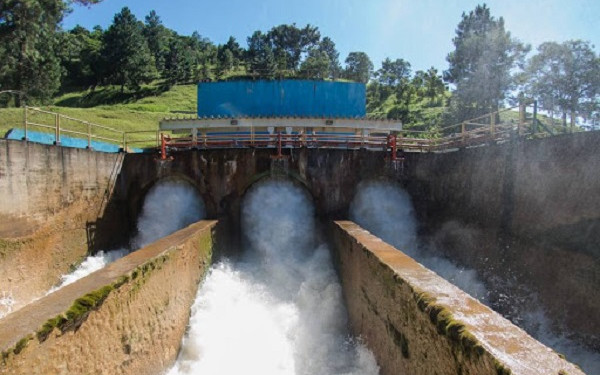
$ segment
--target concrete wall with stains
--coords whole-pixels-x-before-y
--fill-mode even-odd
[[[15,298],[15,309],[42,295],[60,280],[60,276],[68,272],[71,267],[79,263],[93,247],[95,223],[105,214],[111,186],[120,170],[123,154],[102,153],[88,150],[44,145],[21,141],[0,140],[0,276],[0,291]]]
[[[157,374],[167,369],[174,363],[189,319],[190,309],[196,295],[198,285],[211,263],[215,221],[200,221],[155,242],[47,296],[32,303],[0,320],[0,374],[18,375],[41,374]]]
[[[576,366],[568,362],[501,316],[401,252],[349,221],[337,221],[330,226],[329,235],[342,284],[352,330],[356,335],[360,335],[376,356],[382,375],[402,374],[423,375],[435,374],[442,375],[468,374],[477,375],[512,375],[583,374]]]
[[[527,304],[533,297],[555,325],[577,333],[578,338],[600,350],[600,273],[600,136],[600,132],[587,132],[535,140],[514,140],[510,142],[440,154],[408,154],[406,160],[403,181],[413,200],[424,236],[433,242],[436,249],[455,262],[475,269],[491,288],[505,294],[522,293],[512,299]]]

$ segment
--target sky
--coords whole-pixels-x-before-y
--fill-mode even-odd
[[[362,51],[367,53],[378,70],[384,58],[403,58],[411,63],[413,71],[427,69],[432,66],[441,71],[447,69],[448,65],[445,59],[448,53],[453,50],[452,39],[463,12],[472,10],[482,1],[470,0],[265,0],[258,1],[242,0],[132,0],[104,0],[99,4],[89,7],[73,6],[73,12],[63,19],[63,27],[68,30],[78,24],[91,29],[95,24],[107,29],[115,15],[123,7],[127,5],[140,21],[154,8],[165,25],[183,35],[190,35],[194,30],[217,44],[225,43],[230,36],[234,36],[242,46],[247,47],[246,38],[256,30],[267,31],[275,25],[296,23],[299,27],[309,24],[319,27],[322,37],[329,36],[336,44],[342,64],[349,52]],[[598,52],[600,48],[600,0],[487,0],[487,4],[493,16],[504,18],[506,28],[513,36],[535,48],[542,42],[578,39],[590,41]]]

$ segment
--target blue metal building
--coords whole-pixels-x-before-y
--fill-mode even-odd
[[[295,117],[362,118],[366,116],[366,87],[363,83],[347,82],[333,82],[310,80],[259,80],[255,81],[234,81],[199,83],[197,92],[198,117],[251,117],[260,116],[283,117]]]

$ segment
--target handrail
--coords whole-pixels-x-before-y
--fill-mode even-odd
[[[404,129],[396,131],[373,128],[350,129],[352,133],[333,132],[324,134],[304,132],[305,128],[293,127],[277,126],[279,132],[265,128],[249,127],[249,133],[241,134],[225,128],[209,128],[189,129],[190,133],[182,137],[174,137],[175,130],[140,130],[124,132],[113,128],[34,107],[25,107],[24,115],[25,139],[29,127],[40,127],[46,129],[54,129],[56,143],[60,144],[60,132],[87,137],[89,149],[93,138],[119,144],[125,152],[133,144],[152,145],[157,148],[161,146],[161,133],[166,136],[165,147],[174,148],[191,147],[195,148],[260,147],[274,147],[279,141],[283,147],[332,147],[355,148],[389,148],[392,144],[400,150],[406,149],[433,152],[457,148],[469,147],[489,143],[502,142],[511,137],[541,137],[552,135],[550,131],[541,132],[531,125],[536,120],[536,102],[524,102],[517,106],[500,109],[484,115],[444,127],[426,130]],[[518,117],[510,118],[499,115],[519,108]],[[71,121],[86,126],[86,131],[64,125]],[[533,103],[533,117],[527,113],[527,105]],[[109,132],[117,134],[122,138],[117,139],[105,134]],[[36,118],[36,114],[52,116],[41,120]],[[94,134],[94,130],[102,130],[102,134]],[[219,134],[210,134],[210,132],[223,132]]]
[[[93,130],[100,129],[106,132],[110,132],[115,133],[122,137],[126,132],[110,127],[93,123],[85,120],[76,118],[62,114],[45,110],[35,107],[25,106],[23,122],[24,126],[24,139],[28,140],[28,132],[30,127],[38,127],[48,129],[54,129],[55,144],[59,145],[61,142],[61,133],[67,133],[85,137],[87,138],[87,148],[92,149],[92,139],[98,139],[118,144],[123,148],[123,144],[120,139],[112,138],[103,135],[95,134]],[[65,126],[65,122],[60,120],[65,120],[79,123],[86,126],[86,131],[76,130]],[[49,115],[52,116],[51,124],[34,121],[31,119],[37,114]]]

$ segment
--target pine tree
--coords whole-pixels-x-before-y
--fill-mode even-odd
[[[109,68],[108,77],[110,83],[121,86],[121,92],[126,87],[133,90],[139,90],[141,84],[148,83],[152,81],[156,76],[155,63],[142,32],[143,25],[137,21],[135,17],[126,6],[114,18],[113,23],[109,28],[104,35],[104,42],[103,55],[106,59]]]
[[[505,30],[503,17],[496,19],[491,16],[489,7],[479,5],[468,14],[463,13],[462,18],[456,30],[456,36],[453,40],[455,50],[448,55],[449,69],[443,74],[446,81],[455,85],[456,89],[453,96],[453,121],[460,121],[497,110],[502,105],[507,93],[513,86],[515,82],[510,72],[518,66],[522,66],[525,54],[528,48],[515,39]]]
[[[165,67],[165,56],[168,52],[170,46],[169,43],[169,30],[163,26],[160,18],[153,9],[145,18],[145,25],[143,31],[143,33],[147,41],[150,51],[154,57],[156,70],[161,74],[162,74]]]

